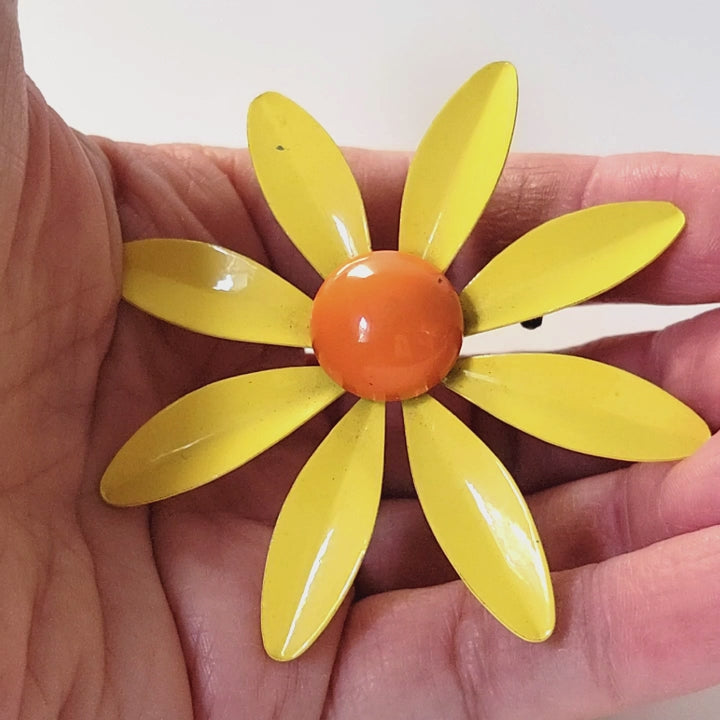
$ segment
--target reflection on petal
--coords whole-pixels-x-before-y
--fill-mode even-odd
[[[298,249],[324,278],[352,258],[370,252],[370,243],[365,212],[358,186],[340,150],[321,126],[300,106],[278,93],[268,92],[253,100],[248,113],[248,144],[255,171],[264,196],[274,216]]]
[[[338,423],[308,461],[296,480],[282,508],[272,537],[264,575],[261,614],[262,637],[267,654],[277,660],[290,660],[304,653],[331,620],[351,586],[370,539],[380,499],[384,452],[384,405],[360,399]]]
[[[335,532],[335,528],[330,528],[318,551],[311,567],[295,613],[291,622],[289,630],[281,651],[281,656],[287,656],[289,648],[296,634],[296,628],[299,620],[305,610],[310,592],[315,582],[322,563],[325,558],[331,539]]]
[[[552,632],[555,620],[553,595],[549,573],[538,534],[524,500],[508,471],[484,443],[446,408],[429,396],[403,402],[408,452],[412,475],[422,508],[439,544],[465,584],[498,620],[520,637],[535,642],[545,640]]]
[[[520,584],[526,584],[526,578],[538,576],[544,574],[545,570],[543,557],[534,551],[533,540],[528,534],[526,529],[500,508],[482,495],[474,483],[466,480],[465,484],[468,491],[474,499],[477,509],[491,529],[494,536],[504,538],[503,546],[505,559],[508,565],[508,569],[512,571]]]
[[[157,238],[134,241],[124,244],[123,298],[146,312],[173,324],[211,336],[234,340],[300,347],[308,346],[311,341],[309,328],[312,300],[299,290],[267,268],[246,257],[225,248],[195,241]]]
[[[399,249],[403,252],[418,255],[444,272],[468,236],[489,199],[501,174],[509,149],[515,122],[518,91],[516,69],[508,62],[496,62],[486,66],[473,75],[451,98],[436,117],[423,138],[410,165],[402,201],[399,234]]]
[[[344,246],[348,258],[352,258],[361,254],[360,250],[357,246],[346,225],[342,218],[332,214],[332,218]]]

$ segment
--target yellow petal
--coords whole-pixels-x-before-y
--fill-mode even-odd
[[[274,215],[287,234],[310,263],[324,277],[353,257],[371,252],[366,218],[360,192],[342,153],[327,133],[307,112],[287,98],[277,93],[269,92],[255,98],[248,111],[248,144],[256,174],[264,195]]]
[[[123,296],[128,302],[161,319],[206,335],[234,340],[302,347],[311,346],[309,326],[312,304],[310,298],[265,267],[239,254],[218,246],[194,241],[175,239],[145,239],[127,243],[124,247]]]
[[[525,640],[539,642],[548,638],[554,629],[555,611],[551,581],[540,539],[525,501],[507,470],[485,444],[446,408],[428,395],[402,403],[411,471],[419,499],[429,524],[441,547],[460,577],[479,601],[506,627]]]
[[[445,382],[447,386],[479,407],[514,427],[558,446],[593,455],[632,461],[662,461],[679,459],[692,453],[710,437],[707,425],[695,412],[659,387],[630,373],[602,363],[572,356],[528,353],[524,354],[481,356],[461,360]]]
[[[437,116],[422,140],[410,166],[402,202],[398,247],[401,251],[418,255],[442,270],[447,268],[471,231],[493,192],[505,163],[513,133],[517,106],[517,76],[514,67],[506,62],[497,62],[484,67],[469,79],[448,102]]]
[[[360,400],[333,429],[311,457],[297,478],[282,508],[271,542],[264,575],[261,611],[262,636],[266,651],[273,659],[285,661],[296,658],[310,646],[330,621],[350,588],[368,545],[377,513],[382,485],[385,405]]]
[[[668,247],[684,227],[684,214],[669,202],[636,201],[601,205],[558,217],[532,230],[506,248],[478,273],[461,294],[465,320],[465,333],[471,334],[525,321],[562,308],[577,304],[612,288],[650,263]]]
[[[252,373],[218,381],[186,395],[156,414],[135,433],[117,453],[101,479],[101,494],[109,504],[122,506],[140,505],[167,498],[203,485],[242,465],[276,443],[323,409],[344,392],[318,367],[290,367]]]

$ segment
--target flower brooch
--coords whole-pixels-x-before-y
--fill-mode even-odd
[[[469,590],[510,631],[531,642],[546,640],[555,626],[553,591],[544,552],[527,505],[508,471],[483,441],[427,391],[440,383],[510,425],[558,446],[585,453],[631,461],[673,460],[689,455],[709,437],[708,426],[691,409],[656,386],[629,373],[595,361],[562,354],[524,353],[458,358],[463,336],[526,321],[594,297],[633,275],[663,252],[683,228],[684,214],[668,202],[624,202],[593,207],[556,218],[528,232],[490,261],[458,295],[444,274],[485,207],[503,169],[512,136],[517,106],[517,78],[512,64],[488,64],[465,83],[435,118],[410,165],[402,202],[398,251],[372,251],[360,192],[341,153],[323,129],[297,105],[275,92],[259,96],[248,109],[248,146],[263,193],[279,224],[325,281],[313,300],[260,264],[222,247],[181,239],[146,239],[125,244],[123,298],[154,316],[204,334],[227,339],[314,349],[318,365],[267,370],[225,379],[187,394],[151,418],[119,450],[101,480],[101,494],[110,505],[129,506],[161,500],[206,484],[258,456],[348,391],[359,399],[314,451],[295,481],[280,512],[268,552],[262,592],[261,629],[266,653],[278,660],[291,660],[305,651],[324,629],[350,589],[370,539],[382,494],[386,401],[401,401],[411,471],[420,504],[437,541]]]

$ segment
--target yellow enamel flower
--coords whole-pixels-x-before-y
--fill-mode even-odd
[[[131,303],[166,321],[215,337],[314,349],[319,365],[268,370],[222,380],[186,395],[147,421],[118,452],[103,477],[100,490],[107,503],[124,506],[154,502],[199,487],[235,469],[275,444],[347,391],[360,397],[306,462],[283,505],[271,542],[263,582],[261,627],[268,655],[286,661],[303,653],[325,628],[350,588],[371,537],[381,495],[386,400],[402,400],[408,454],[419,501],[440,546],[470,591],[505,627],[528,641],[543,641],[553,632],[555,613],[551,581],[540,540],[523,497],[501,462],[475,434],[426,391],[441,382],[484,410],[527,433],[571,450],[630,461],[673,460],[690,454],[710,436],[707,426],[692,410],[651,383],[608,365],[572,356],[534,353],[458,358],[463,336],[525,321],[597,296],[641,269],[663,252],[685,225],[681,211],[665,202],[625,202],[595,207],[554,219],[527,233],[493,259],[458,295],[444,274],[484,208],[500,176],[511,141],[517,105],[517,78],[510,63],[494,63],[477,72],[452,98],[431,125],[411,164],[402,201],[398,251],[372,252],[360,193],[342,154],[322,128],[298,106],[275,92],[259,96],[249,108],[248,144],[256,173],[270,208],[292,241],[325,280],[314,300],[254,261],[223,248],[189,240],[149,239],[126,244],[123,295]]]

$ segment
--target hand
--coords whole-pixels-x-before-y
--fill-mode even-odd
[[[98,495],[99,478],[116,449],[142,422],[183,393],[220,377],[303,361],[299,352],[212,340],[163,324],[119,302],[121,244],[137,237],[185,237],[223,244],[267,264],[310,293],[318,283],[274,222],[260,195],[245,152],[178,146],[148,148],[83,137],[63,124],[23,75],[13,2],[0,1],[0,168],[0,468],[0,718],[418,718],[595,718],[640,701],[686,692],[720,681],[720,634],[715,603],[720,589],[720,498],[716,486],[720,463],[717,437],[681,463],[624,466],[547,447],[459,404],[457,408],[508,465],[529,498],[553,570],[558,606],[556,635],[542,645],[526,645],[499,626],[454,578],[421,516],[412,488],[394,415],[383,504],[374,537],[353,596],[309,653],[293,663],[279,664],[265,657],[259,634],[260,583],[273,521],[296,472],[335,420],[327,413],[251,463],[207,487],[148,509],[117,510],[104,505]],[[717,199],[720,159],[667,156],[592,158],[529,156],[514,158],[458,266],[458,280],[467,279],[504,245],[548,218],[588,205],[616,200],[668,199],[689,216],[686,232],[659,262],[612,293],[611,298],[647,302],[707,302],[720,300]],[[667,330],[598,342],[578,352],[642,374],[696,408],[715,430],[719,424],[718,310]],[[375,247],[391,247],[395,240],[406,155],[351,152],[348,157],[362,186]]]

